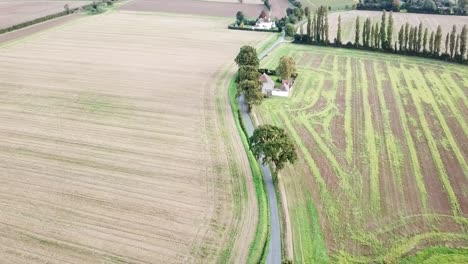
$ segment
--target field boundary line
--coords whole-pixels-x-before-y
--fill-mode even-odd
[[[75,20],[70,21],[63,23],[65,24],[55,26],[51,28],[41,31],[32,33],[32,34],[22,37],[17,38],[19,39],[13,39],[13,40],[2,43],[0,43],[0,49],[7,48],[13,46],[17,44],[23,43],[54,31],[68,27],[83,21],[84,19],[90,17],[87,15],[85,15],[80,18],[78,18]]]

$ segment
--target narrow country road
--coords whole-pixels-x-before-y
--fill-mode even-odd
[[[280,226],[279,215],[275,187],[272,178],[272,174],[269,167],[264,165],[259,161],[262,171],[264,180],[266,187],[269,205],[270,217],[270,239],[267,259],[266,264],[281,264],[282,260]],[[248,112],[248,107],[242,94],[238,99],[239,108],[249,137],[252,136],[254,130],[254,126]],[[267,56],[269,53],[284,41],[284,30],[282,36],[267,49],[258,56],[260,60]]]

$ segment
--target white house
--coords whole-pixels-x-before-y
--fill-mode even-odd
[[[291,80],[283,80],[281,86],[272,90],[272,94],[273,96],[288,97],[292,91],[293,86],[291,85],[293,84]]]
[[[265,73],[263,73],[259,78],[259,80],[262,84],[262,93],[267,96],[271,96],[275,85],[274,81]]]
[[[256,23],[252,28],[255,29],[269,29],[276,28],[276,26],[275,22],[272,22],[270,18],[259,18]]]
[[[290,94],[292,90],[293,86],[293,81],[289,80],[283,80],[281,85],[279,87],[275,88],[275,82],[265,73],[259,77],[259,80],[262,84],[262,93],[266,96],[273,96],[288,97]]]

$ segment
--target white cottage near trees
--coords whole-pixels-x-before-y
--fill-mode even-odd
[[[275,82],[265,73],[263,73],[259,78],[259,80],[262,84],[262,93],[266,96],[273,96],[288,97],[290,94],[292,90],[293,86],[293,82],[290,80],[283,80],[280,86],[275,88]]]

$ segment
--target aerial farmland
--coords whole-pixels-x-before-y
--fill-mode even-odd
[[[42,264],[47,263],[265,263],[269,264],[296,263],[401,263],[450,264],[468,263],[468,15],[462,1],[442,2],[438,0],[410,1],[288,0],[20,0],[0,0],[0,263]]]
[[[0,50],[0,121],[0,189],[0,257],[10,263],[153,263],[218,262],[224,256],[234,262],[246,262],[250,241],[255,233],[256,210],[255,199],[239,208],[241,202],[256,197],[242,198],[250,190],[240,187],[241,176],[250,172],[235,164],[243,162],[230,148],[236,145],[223,137],[230,132],[228,121],[216,118],[232,115],[215,101],[226,97],[217,84],[225,78],[225,72],[240,45],[260,43],[267,35],[225,31],[227,19],[161,14],[141,14],[124,10],[100,15],[82,17],[57,27],[2,44]],[[233,254],[225,255],[226,248],[232,249]]]
[[[391,55],[373,57],[365,52],[313,47],[296,46],[289,44],[281,47],[263,61],[263,67],[274,67],[281,56],[290,55],[297,61],[299,76],[293,96],[287,99],[275,98],[267,100],[255,112],[260,123],[274,124],[285,128],[295,141],[300,154],[299,162],[285,171],[281,179],[285,187],[294,236],[294,260],[299,263],[322,263],[344,259],[354,262],[393,262],[408,254],[415,246],[448,244],[455,247],[467,245],[468,239],[466,228],[468,201],[466,194],[468,169],[467,165],[466,130],[468,68],[442,62]]]

